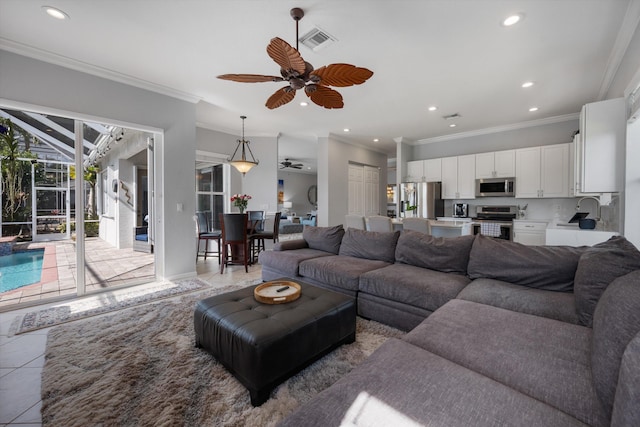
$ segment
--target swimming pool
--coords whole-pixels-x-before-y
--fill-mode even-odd
[[[0,292],[4,292],[18,288],[27,285],[40,282],[44,253],[44,249],[31,250],[16,252],[10,255],[0,256]]]

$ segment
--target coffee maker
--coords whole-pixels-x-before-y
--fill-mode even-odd
[[[458,218],[467,218],[468,216],[469,209],[469,205],[466,203],[454,203],[453,206],[453,217]]]

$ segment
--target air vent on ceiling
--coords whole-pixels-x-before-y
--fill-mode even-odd
[[[456,119],[461,117],[461,115],[459,113],[456,113],[452,114],[443,116],[443,119],[448,120]]]
[[[314,27],[314,28],[299,38],[299,42],[313,51],[317,51],[324,48],[333,43],[337,41],[337,39],[318,27]]]

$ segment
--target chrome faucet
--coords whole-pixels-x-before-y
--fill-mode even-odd
[[[577,203],[576,208],[577,211],[580,210],[580,203],[586,199],[591,199],[595,201],[596,203],[596,212],[597,218],[596,216],[596,221],[600,221],[601,217],[601,204],[599,198],[592,196],[587,196],[580,198]]]

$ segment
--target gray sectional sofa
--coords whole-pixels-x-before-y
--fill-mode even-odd
[[[390,339],[354,370],[282,421],[283,426],[375,425],[496,426],[560,426],[569,425],[614,426],[640,426],[640,252],[621,236],[592,247],[531,247],[481,236],[437,238],[418,232],[377,233],[338,227],[305,227],[302,240],[283,242],[260,255],[264,280],[290,277],[357,297],[358,315],[409,331],[402,339]]]

